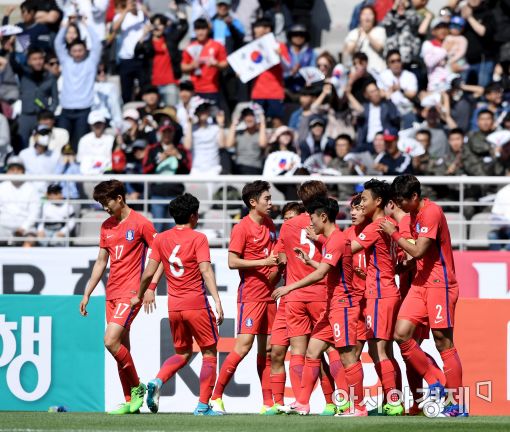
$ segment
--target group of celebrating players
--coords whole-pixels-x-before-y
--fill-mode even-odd
[[[157,235],[151,222],[126,205],[123,183],[113,180],[100,183],[94,188],[94,197],[111,216],[101,227],[99,254],[80,307],[84,316],[89,297],[99,282],[110,259],[110,272],[106,289],[106,316],[105,346],[116,360],[126,402],[110,414],[138,413],[147,391],[147,405],[152,413],[158,412],[160,388],[191,359],[194,339],[202,353],[199,400],[194,415],[225,415],[223,392],[241,362],[257,339],[257,371],[261,382],[263,402],[261,414],[272,415],[287,413],[310,414],[310,395],[319,378],[326,404],[322,415],[353,417],[369,415],[364,401],[361,355],[365,340],[383,389],[384,399],[382,412],[386,415],[419,415],[428,402],[440,407],[439,416],[467,416],[462,402],[462,366],[453,341],[454,314],[458,293],[449,229],[441,207],[421,196],[420,182],[413,175],[400,175],[390,183],[374,179],[364,183],[364,191],[351,199],[352,226],[342,232],[336,224],[339,206],[337,201],[329,197],[326,185],[318,180],[304,182],[297,191],[301,202],[286,203],[282,211],[284,222],[278,235],[269,214],[272,207],[270,185],[262,180],[244,185],[241,197],[250,211],[232,230],[228,254],[228,267],[239,271],[237,334],[234,348],[225,359],[217,376],[218,325],[223,322],[223,311],[211,264],[209,245],[205,235],[194,230],[198,223],[199,201],[189,193],[170,201],[169,210],[176,226]],[[129,328],[141,307],[150,313],[155,303],[155,287],[164,273],[167,279],[169,319],[175,354],[166,360],[155,378],[146,385],[140,382],[130,353]],[[406,411],[402,400],[402,378],[400,368],[393,354],[393,341],[398,344],[406,366],[407,378],[414,402]],[[443,371],[419,345],[431,332],[443,362]],[[291,384],[296,400],[289,405],[284,404],[286,373],[284,361],[289,347],[291,352],[289,370]],[[216,316],[209,305],[206,286],[215,303]],[[422,394],[423,381],[427,382],[428,390]],[[446,392],[450,395],[448,404],[444,404]]]

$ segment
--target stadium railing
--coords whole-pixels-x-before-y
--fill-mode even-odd
[[[144,191],[140,199],[127,202],[156,222],[171,222],[170,217],[162,219],[154,219],[150,212],[152,204],[167,204],[168,200],[151,200],[149,194],[150,185],[154,183],[181,183],[185,185],[185,189],[199,198],[201,202],[199,228],[208,235],[211,246],[227,247],[232,226],[238,222],[243,203],[240,199],[241,188],[248,182],[263,179],[274,185],[281,184],[297,184],[314,179],[323,181],[329,185],[344,184],[360,185],[374,177],[368,176],[286,176],[267,178],[260,176],[238,176],[234,175],[204,176],[177,175],[173,176],[149,175],[107,175],[93,176],[71,175],[22,175],[23,181],[29,182],[64,183],[68,182],[81,183],[87,199],[67,199],[63,200],[78,210],[75,216],[77,227],[74,234],[60,239],[66,246],[98,244],[100,223],[108,216],[92,198],[92,190],[94,185],[101,181],[114,178],[126,183],[138,184]],[[448,186],[458,190],[458,200],[448,201],[436,201],[444,208],[449,223],[453,246],[462,250],[487,248],[491,244],[510,245],[510,240],[489,240],[486,234],[507,222],[495,220],[490,214],[495,192],[502,187],[510,183],[510,177],[444,176],[446,177],[418,177],[422,184],[432,186]],[[286,202],[284,195],[274,187],[271,190],[273,197],[273,204],[281,206]],[[0,237],[1,244],[17,244],[22,238]],[[3,174],[0,181],[21,181],[20,176]],[[472,195],[475,185],[481,189],[490,190],[490,194]],[[345,211],[345,218],[338,221],[339,226],[349,225],[349,215]],[[239,192],[237,199],[230,196],[228,187],[232,193],[232,186]],[[394,177],[382,176],[378,178],[391,182]],[[347,207],[348,203],[340,200],[341,207]],[[474,217],[467,219],[465,215],[474,213]],[[274,221],[278,225],[283,222],[280,218]],[[466,199],[468,187],[470,199]]]

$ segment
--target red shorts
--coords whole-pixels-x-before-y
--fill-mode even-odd
[[[288,332],[290,338],[299,336],[310,335],[312,330],[325,312],[327,305],[327,301],[318,301],[316,302],[288,302],[286,305],[285,316],[287,324]]]
[[[169,311],[169,322],[175,349],[191,349],[193,345],[193,337],[200,348],[213,347],[218,341],[218,332],[214,315],[210,307],[208,308],[193,310]]]
[[[372,339],[393,340],[394,329],[401,302],[399,297],[391,297],[387,298],[379,298],[381,299],[369,298],[366,299],[365,318],[367,333],[366,335],[367,339]]]
[[[277,308],[275,302],[247,302],[243,303],[238,303],[238,321],[237,334],[263,334],[270,335],[275,317]]]
[[[273,324],[271,332],[271,345],[290,346],[290,340],[288,335],[286,317],[285,318],[286,308],[286,303],[281,301],[280,301]]]
[[[107,324],[111,323],[115,323],[129,330],[130,326],[137,315],[142,305],[141,301],[136,307],[132,309],[130,303],[131,298],[119,298],[121,299],[107,300],[106,303],[106,318]]]
[[[338,348],[352,345],[356,345],[357,339],[357,329],[360,310],[359,305],[355,305],[350,307],[337,307],[326,312],[314,328],[311,335],[312,338],[318,339],[330,344]]]
[[[408,320],[412,322],[416,325],[428,325],[433,329],[449,328],[454,326],[454,316],[455,308],[459,293],[458,286],[448,288],[425,288],[412,285],[403,303],[398,315],[398,319]]]

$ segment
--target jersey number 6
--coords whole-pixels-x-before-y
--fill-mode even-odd
[[[181,260],[177,255],[181,245],[176,245],[173,250],[169,258],[170,270],[172,274],[176,277],[181,277],[184,273],[184,268],[183,264]]]

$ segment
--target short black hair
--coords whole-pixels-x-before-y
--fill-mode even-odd
[[[403,199],[411,199],[414,193],[416,193],[418,197],[421,197],[421,185],[418,179],[414,175],[408,174],[404,174],[396,177],[393,181],[391,187],[391,194],[392,198],[395,202],[399,202]]]
[[[301,203],[294,201],[293,202],[289,202],[285,204],[281,211],[281,216],[284,217],[286,213],[290,211],[294,212],[299,215],[300,214],[304,213],[306,211],[305,207]]]
[[[357,60],[365,62],[368,62],[368,56],[363,52],[359,51],[355,53],[354,53],[352,57],[352,61]]]
[[[242,192],[242,199],[245,204],[248,208],[251,208],[250,204],[250,200],[254,198],[257,202],[261,195],[266,191],[270,191],[270,185],[267,181],[258,180],[247,184],[243,187]]]
[[[200,29],[209,29],[210,27],[208,21],[204,18],[199,18],[195,20],[193,24],[193,27],[195,30]]]
[[[341,139],[348,141],[350,146],[352,147],[353,143],[353,141],[352,137],[348,134],[342,133],[344,134],[340,134],[335,138],[335,142]]]
[[[273,24],[272,20],[266,17],[263,17],[259,18],[254,22],[252,26],[253,28],[260,27],[273,28]]]
[[[179,196],[178,196],[169,203],[169,211],[170,215],[174,218],[176,224],[182,225],[189,223],[191,216],[197,214],[199,209],[200,203],[198,199],[194,196],[188,193],[185,193]]]
[[[498,82],[491,82],[485,87],[484,91],[484,95],[487,95],[488,93],[495,92],[499,92],[503,90],[503,89],[502,85]]]
[[[477,119],[481,117],[480,116],[484,114],[489,114],[494,120],[494,113],[488,109],[481,109],[477,114]]]
[[[387,62],[389,58],[394,55],[399,55],[401,57],[400,51],[397,49],[389,49],[385,57],[385,58]]]
[[[369,190],[371,194],[374,199],[381,198],[381,203],[379,207],[384,208],[388,202],[391,197],[391,188],[390,184],[385,181],[374,179],[372,179],[364,183],[364,189]]]
[[[184,80],[179,83],[179,90],[182,91],[187,91],[194,92],[195,90],[193,83],[189,80]]]
[[[451,135],[459,134],[463,136],[465,135],[464,131],[460,128],[456,127],[458,128],[454,128],[448,131],[448,137],[453,136]]]
[[[58,183],[51,183],[47,188],[47,195],[53,194],[57,194],[62,193],[62,186]]]
[[[36,46],[32,46],[28,48],[27,53],[26,55],[27,59],[31,56],[35,54],[40,54],[45,58],[46,53],[45,52],[42,48]]]
[[[329,222],[335,222],[339,211],[339,206],[337,200],[330,198],[321,197],[309,204],[307,208],[308,213],[313,214],[319,215],[323,213],[327,215]]]
[[[109,200],[116,199],[120,195],[123,199],[124,203],[126,194],[124,184],[117,180],[113,179],[101,182],[94,187],[93,194],[93,199],[102,205],[105,205]]]
[[[56,119],[55,115],[52,111],[48,110],[41,110],[37,115],[37,121],[46,120],[54,120]]]
[[[82,39],[78,38],[69,43],[67,47],[69,51],[75,46],[77,45],[81,45],[85,47],[86,50],[87,48],[86,41]]]
[[[165,15],[157,13],[158,14],[154,14],[150,19],[151,24],[154,24],[156,20],[158,20],[165,26],[166,26],[168,22],[168,18]]]
[[[240,114],[240,118],[243,118],[247,116],[255,116],[255,113],[253,109],[249,107],[247,107],[243,109]]]
[[[159,92],[157,87],[153,85],[146,85],[142,90],[142,96],[148,94],[157,94],[159,97]]]
[[[20,10],[23,9],[28,12],[35,12],[38,10],[36,2],[32,0],[26,0],[20,4]]]
[[[430,142],[432,135],[430,131],[426,129],[420,129],[414,134],[416,135],[420,134],[425,135],[426,134]]]
[[[358,194],[353,195],[350,202],[350,208],[358,206],[361,204],[361,193],[356,193]]]

